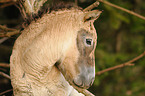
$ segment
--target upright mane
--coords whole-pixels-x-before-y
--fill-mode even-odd
[[[50,5],[46,5],[42,6],[40,10],[39,10],[37,14],[31,14],[33,15],[26,19],[25,20],[23,24],[23,27],[27,27],[32,21],[36,21],[42,17],[44,16],[42,15],[48,14],[52,13],[50,12],[59,11],[68,10],[75,9],[82,10],[82,8],[77,6],[75,6],[77,5],[72,2],[63,2],[65,1],[61,2],[63,1],[58,1],[56,4],[54,0],[53,3]]]
[[[44,14],[42,17],[35,21],[32,21],[29,26],[26,27],[22,32],[22,33],[15,42],[12,54],[10,60],[10,72],[12,84],[15,96],[69,96],[81,96],[79,95],[85,96],[82,94],[77,92],[73,87],[85,88],[89,88],[94,80],[95,75],[95,68],[94,53],[96,42],[97,37],[95,27],[94,29],[93,23],[95,19],[94,16],[98,17],[100,13],[97,11],[84,12],[78,9],[73,8],[67,9],[57,11],[53,11],[48,14]],[[92,19],[87,19],[90,18]]]

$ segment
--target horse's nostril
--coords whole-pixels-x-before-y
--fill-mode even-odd
[[[94,77],[89,79],[88,77],[87,79],[82,76],[79,76],[73,80],[73,83],[78,87],[87,89],[88,88],[93,84],[95,78]]]
[[[83,81],[78,77],[74,79],[73,82],[76,86],[81,87],[83,87]]]

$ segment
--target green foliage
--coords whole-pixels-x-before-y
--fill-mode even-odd
[[[114,8],[107,5],[104,5],[104,7],[106,10],[104,11],[108,11],[109,15],[108,13],[108,18],[111,18],[107,20],[110,20],[107,22],[111,22],[110,24],[110,28],[111,27],[115,29],[118,29],[120,26],[122,22],[129,23],[130,21],[130,20],[119,12],[117,12],[119,11]]]
[[[145,51],[145,20],[143,20],[137,17],[115,8],[109,6],[103,3],[100,3],[99,7],[96,9],[104,10],[99,18],[94,24],[97,31],[98,37],[98,42],[95,53],[96,65],[96,72],[103,70],[107,68],[115,66],[123,63],[132,59],[140,54],[144,51]],[[135,62],[135,66],[129,67],[125,67],[107,72],[104,73],[98,76],[97,75],[93,85],[89,90],[94,94],[97,96],[145,96],[145,57],[144,57],[139,60]],[[107,0],[112,3],[113,3],[122,7],[136,12],[144,16],[145,16],[145,0]],[[5,23],[8,27],[12,27],[15,25],[8,22],[10,21],[8,20],[21,18],[17,16],[21,16],[18,9],[13,6],[9,6],[11,7],[7,7],[0,11],[0,21],[1,25],[3,20],[7,23]],[[9,62],[9,58],[5,58],[10,56],[11,50],[9,46],[9,45],[14,43],[9,38],[9,41],[3,43],[9,48],[5,48],[5,47],[1,45],[0,49],[3,49],[1,53],[0,61],[3,62]],[[96,1],[97,0],[78,0],[79,4],[79,6],[84,7],[84,8]],[[49,3],[60,1],[58,0],[49,0],[45,3],[44,7],[48,6],[47,3],[51,4]],[[5,85],[0,85],[1,89],[4,88]],[[74,0],[62,0],[65,1],[73,1],[74,3]],[[20,22],[15,21],[14,23],[19,24]],[[117,45],[119,45],[119,49],[117,51]],[[2,90],[0,91],[3,91],[9,89],[7,88]],[[16,39],[15,37],[11,37],[11,39]],[[5,86],[9,87],[11,85],[9,83],[9,86],[7,85]],[[6,53],[10,55],[5,55]],[[11,18],[14,17],[16,18]]]
[[[140,32],[145,30],[145,21],[143,20],[141,20],[135,17],[132,17],[132,23],[131,21],[132,28],[130,28],[131,30],[131,32]],[[131,27],[131,26],[130,25],[130,27]]]
[[[101,3],[98,9],[102,9],[104,10],[100,17],[94,24],[97,30],[98,36],[98,44],[95,52],[96,58],[96,72],[100,71],[104,69],[118,65],[126,62],[132,59],[140,54],[145,51],[145,20],[143,20],[135,16],[134,16],[122,11],[109,6]],[[145,69],[145,57],[144,57],[139,60],[135,62],[135,66],[129,67],[125,67],[107,72],[104,73],[96,77],[96,80],[95,80],[93,85],[89,90],[97,96],[144,96],[145,94]],[[115,4],[136,12],[145,16],[145,1],[141,0],[137,2],[138,1],[132,0],[128,1],[122,0],[107,0]],[[118,44],[120,45],[119,50],[118,52],[116,49],[116,45]],[[120,38],[119,36],[120,32],[121,34]],[[119,38],[119,41],[117,41],[118,39]]]

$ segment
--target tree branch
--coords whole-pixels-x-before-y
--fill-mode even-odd
[[[9,68],[11,66],[9,64],[5,63],[0,63],[0,67],[4,67]]]
[[[16,4],[15,2],[9,2],[11,3],[7,3],[0,6],[0,8],[3,8]]]
[[[5,3],[12,2],[16,2],[18,0],[0,0],[0,3]]]
[[[19,30],[17,30],[15,31],[3,33],[0,33],[0,37],[9,37],[20,33]]]
[[[83,93],[85,96],[96,96],[87,90],[83,90],[79,92]]]
[[[4,3],[0,5],[0,9],[1,8],[7,7],[13,5],[17,3],[17,0],[0,0],[0,3]]]
[[[0,39],[0,44],[7,40],[8,38],[9,37],[4,37]]]
[[[145,56],[145,50],[143,53],[131,60],[125,63],[132,63],[138,60],[144,56]]]
[[[133,66],[135,64],[131,64],[141,58],[145,55],[145,50],[143,53],[129,61],[119,65],[116,65],[116,66],[105,69],[96,73],[96,75],[101,75],[101,74],[106,72],[109,71],[113,70],[127,66]]]
[[[88,11],[96,7],[98,7],[99,3],[97,0],[96,2],[92,4],[83,10],[84,11]]]
[[[116,5],[104,0],[97,0],[103,3],[113,7],[119,9],[128,13],[135,16],[140,18],[144,20],[145,20],[145,17],[139,14],[124,8]],[[97,1],[96,0],[96,2],[97,2]]]
[[[13,91],[13,89],[8,89],[10,90],[7,90],[3,92],[0,93],[0,96],[6,96],[4,95],[3,94]]]
[[[8,28],[5,26],[0,25],[0,29],[4,30],[5,31],[15,31],[17,29]]]
[[[86,96],[95,96],[95,95],[88,91],[89,90],[78,88],[79,87],[75,87],[76,90],[81,93],[85,95]]]
[[[101,2],[108,5],[126,12],[137,17],[138,17],[142,19],[145,20],[145,17],[139,14],[114,4],[111,3],[109,2],[104,0],[98,0],[96,2],[90,5],[89,7],[86,8],[83,11],[87,11],[90,10],[96,7],[99,5],[99,2]],[[98,2],[98,1],[100,1]]]
[[[101,75],[101,74],[106,72],[109,71],[113,70],[127,66],[134,66],[134,64],[126,63],[118,65],[116,65],[116,66],[105,69],[96,73],[96,75]]]
[[[0,29],[4,31],[2,32],[0,32],[0,37],[9,37],[20,33],[20,30],[16,29],[8,28],[5,26],[0,25]]]
[[[10,79],[10,76],[2,72],[0,72],[0,75],[9,79]]]

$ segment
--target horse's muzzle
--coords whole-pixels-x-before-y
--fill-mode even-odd
[[[73,81],[74,84],[78,87],[87,89],[88,88],[93,84],[95,77],[95,68],[94,67],[88,68],[87,68],[84,66],[84,67],[80,69],[82,69],[80,74],[76,77],[75,78]]]

